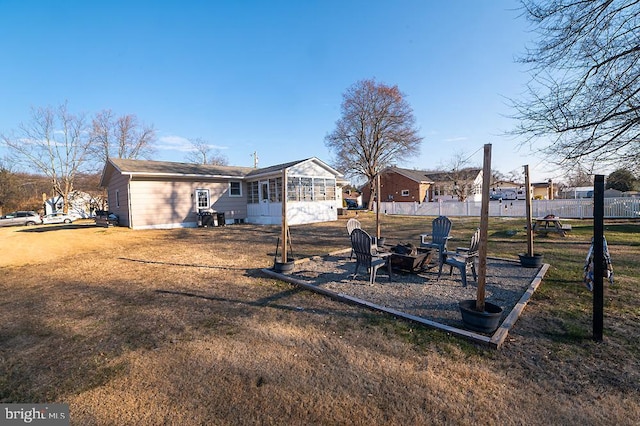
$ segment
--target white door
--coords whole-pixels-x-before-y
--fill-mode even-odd
[[[261,181],[259,185],[260,213],[263,216],[269,216],[269,185],[268,181]]]

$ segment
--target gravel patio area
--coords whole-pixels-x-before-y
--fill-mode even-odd
[[[446,265],[439,281],[437,267],[416,274],[394,270],[391,282],[385,268],[379,269],[376,282],[370,285],[367,272],[362,267],[356,279],[352,279],[356,259],[350,259],[350,250],[325,256],[297,261],[292,272],[285,274],[276,273],[271,270],[264,271],[283,280],[335,298],[386,312],[483,343],[499,347],[534,291],[540,283],[549,265],[544,265],[540,268],[522,268],[519,262],[505,259],[487,258],[485,300],[503,308],[500,328],[491,335],[465,330],[458,304],[460,300],[476,299],[477,285],[468,271],[468,287],[462,287],[459,272],[454,269],[453,276],[449,276],[449,269]]]

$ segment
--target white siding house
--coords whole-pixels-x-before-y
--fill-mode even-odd
[[[109,159],[103,171],[101,185],[107,188],[109,211],[119,216],[119,224],[136,229],[198,227],[199,213],[208,212],[223,214],[226,224],[244,222],[260,224],[280,224],[282,217],[282,177],[286,170],[288,185],[287,215],[289,224],[296,224],[337,220],[336,180],[342,175],[315,157],[294,162],[261,169],[227,166],[201,165],[182,163],[119,159]]]
[[[343,175],[316,158],[309,159],[283,164],[263,169],[254,170],[246,176],[246,181],[248,190],[247,207],[248,211],[247,222],[261,224],[280,224],[282,220],[283,177],[286,172],[287,182],[287,221],[289,225],[337,220],[337,209],[342,207],[341,191],[337,185],[337,181]]]

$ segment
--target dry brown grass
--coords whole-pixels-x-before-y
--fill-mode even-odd
[[[590,293],[577,283],[588,240],[576,225],[570,238],[541,237],[537,240],[552,268],[500,351],[486,350],[447,335],[329,299],[263,276],[259,269],[271,266],[279,227],[241,225],[209,229],[134,231],[122,228],[99,228],[81,223],[75,226],[0,229],[0,287],[4,296],[0,305],[0,402],[68,402],[73,424],[442,424],[636,424],[640,418],[640,370],[637,281],[639,242],[611,244],[619,285],[607,291],[606,340],[599,345],[590,340]],[[292,228],[295,257],[325,254],[348,245],[343,221]],[[384,218],[384,233],[406,241],[428,228],[429,219]],[[510,239],[496,230],[492,237],[490,253],[508,253],[525,246],[521,235]],[[474,220],[454,220],[454,236],[463,243],[476,225]],[[503,229],[521,229],[522,222],[502,222]],[[578,272],[567,273],[571,250]],[[372,230],[372,216],[363,215],[364,226]]]

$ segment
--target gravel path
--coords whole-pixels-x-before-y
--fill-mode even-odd
[[[415,274],[394,271],[391,283],[385,268],[379,269],[376,281],[373,285],[368,283],[368,275],[362,267],[356,279],[351,279],[355,265],[355,259],[350,259],[348,253],[314,258],[295,265],[293,272],[287,275],[311,285],[355,297],[373,303],[454,327],[463,328],[458,302],[465,299],[476,299],[477,285],[468,270],[468,287],[463,287],[460,279],[459,272],[454,269],[454,275],[449,277],[449,269],[446,265],[442,276],[439,281],[437,268]],[[486,288],[486,301],[503,307],[503,321],[527,290],[538,273],[539,268],[524,268],[516,261],[488,258],[487,263]]]

